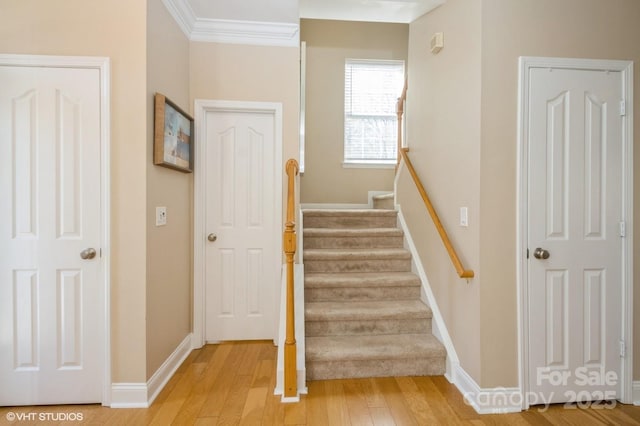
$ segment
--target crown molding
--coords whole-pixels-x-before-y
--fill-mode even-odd
[[[238,44],[280,46],[299,46],[299,24],[293,23],[284,23],[206,19],[200,18],[196,16],[187,0],[162,0],[164,5],[190,41]]]

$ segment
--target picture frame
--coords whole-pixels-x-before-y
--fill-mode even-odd
[[[194,119],[177,105],[161,93],[156,93],[154,99],[155,106],[154,117],[154,164],[187,173],[193,172],[194,156]]]

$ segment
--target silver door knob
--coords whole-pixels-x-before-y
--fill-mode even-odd
[[[97,252],[96,251],[94,248],[88,248],[80,252],[80,256],[83,260],[87,260],[95,258]]]
[[[210,233],[207,237],[208,241],[213,242],[215,242],[217,239],[217,235],[213,233]]]
[[[534,257],[538,259],[547,259],[550,257],[550,253],[546,250],[538,247],[534,251]]]

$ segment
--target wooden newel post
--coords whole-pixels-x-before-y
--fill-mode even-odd
[[[296,250],[296,237],[294,213],[295,212],[294,193],[294,187],[295,177],[298,173],[298,164],[295,159],[290,159],[286,165],[286,170],[288,177],[287,216],[283,240],[284,251],[286,256],[286,287],[286,333],[284,353],[284,383],[285,387],[284,392],[284,397],[293,397],[297,396],[297,352],[295,336],[295,316],[294,293],[294,258]]]
[[[405,78],[405,84],[401,96],[397,100],[396,108],[397,120],[397,157],[396,172],[400,164],[401,159],[402,141],[402,126],[403,128],[402,120],[403,122],[404,105],[406,98],[406,94],[408,86],[408,82]]]

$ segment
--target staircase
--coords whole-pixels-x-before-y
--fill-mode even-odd
[[[442,345],[431,333],[431,311],[420,299],[421,285],[418,277],[411,272],[411,254],[403,248],[403,233],[397,226],[397,212],[389,209],[347,210],[314,210],[303,210],[304,235],[306,360],[307,379],[312,380],[370,377],[439,375],[444,374],[446,353]]]

